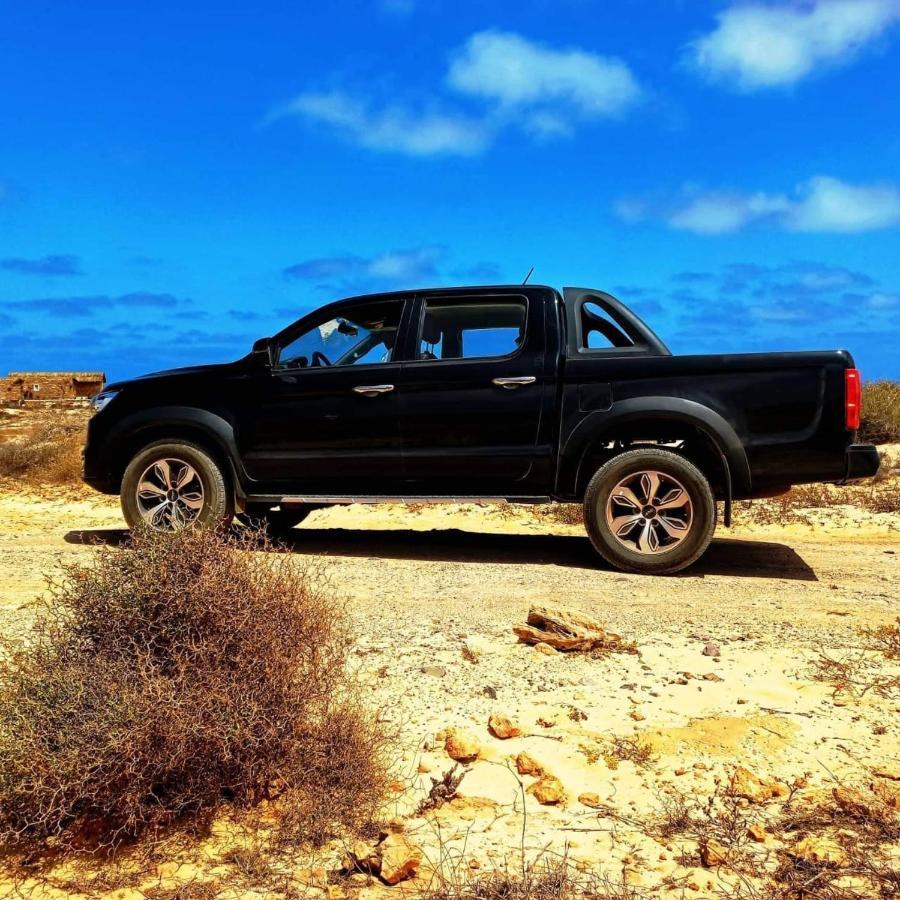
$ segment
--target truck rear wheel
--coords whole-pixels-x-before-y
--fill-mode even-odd
[[[179,531],[187,527],[228,525],[233,515],[233,502],[225,475],[221,468],[204,449],[191,443],[173,440],[162,440],[149,445],[136,454],[125,470],[121,486],[121,507],[130,528],[146,527],[163,532]]]
[[[621,570],[645,574],[670,574],[686,568],[701,556],[711,542],[716,522],[716,511],[714,495],[707,479],[693,463],[673,452],[655,447],[646,447],[625,452],[608,461],[594,475],[587,487],[584,504],[584,518],[588,534],[594,547],[607,562]]]

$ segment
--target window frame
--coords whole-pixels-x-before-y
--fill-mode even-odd
[[[339,301],[316,309],[275,335],[273,341],[277,348],[277,356],[270,369],[273,375],[319,372],[337,372],[364,371],[383,368],[403,362],[404,329],[408,327],[408,320],[415,297],[408,295],[394,297],[374,295],[357,297]],[[393,303],[400,303],[400,309],[396,336],[391,359],[386,362],[294,368],[290,368],[280,365],[280,360],[283,350],[296,340],[330,319],[341,317],[345,311],[358,306],[370,306]]]
[[[414,323],[410,321],[411,340],[407,343],[406,354],[412,358],[403,360],[404,365],[440,365],[481,364],[493,362],[503,362],[515,359],[524,354],[526,347],[529,342],[531,321],[529,297],[524,294],[502,293],[475,293],[471,294],[424,294],[419,297],[419,306]],[[518,303],[524,307],[525,315],[522,341],[520,346],[512,353],[495,356],[484,356],[443,359],[419,359],[418,356],[428,301],[475,304],[486,299],[505,300]]]

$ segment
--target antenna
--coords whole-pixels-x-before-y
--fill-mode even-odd
[[[532,266],[529,270],[525,278],[522,283],[523,286],[527,284],[531,276],[534,271],[534,266]]]

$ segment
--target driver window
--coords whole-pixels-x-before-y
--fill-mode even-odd
[[[316,324],[280,349],[278,367],[288,369],[319,368],[334,366],[382,364],[391,361],[403,308],[403,300],[392,300],[366,303],[342,308],[340,315],[330,317]]]

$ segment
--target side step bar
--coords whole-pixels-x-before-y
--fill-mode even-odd
[[[550,496],[433,496],[385,495],[381,496],[317,495],[286,495],[266,494],[264,495],[248,495],[245,502],[249,504],[265,504],[289,506],[310,504],[319,506],[361,504],[469,504],[480,503],[541,504],[550,502]]]

